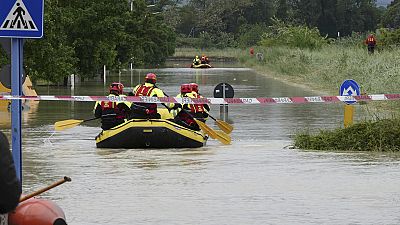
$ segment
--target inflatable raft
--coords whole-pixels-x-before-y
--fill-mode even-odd
[[[95,138],[97,148],[125,148],[129,149],[138,148],[194,148],[201,147],[205,145],[208,137],[201,131],[196,131],[186,128],[166,119],[132,119],[109,130],[104,130]]]
[[[192,64],[191,67],[192,68],[211,68],[213,67],[209,64],[202,64],[196,65]]]

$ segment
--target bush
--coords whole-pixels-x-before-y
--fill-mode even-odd
[[[328,43],[327,37],[321,36],[318,28],[314,28],[310,29],[305,25],[300,25],[296,26],[289,24],[283,22],[278,20],[274,20],[273,26],[268,27],[267,31],[262,36],[260,43],[263,46],[287,46],[299,48],[304,49],[309,49],[313,50],[316,49],[320,49],[324,44]]]
[[[332,131],[322,131],[318,134],[312,135],[307,132],[304,132],[296,135],[294,146],[301,149],[324,150],[355,151],[400,151],[400,119],[382,119],[377,121],[365,121],[343,129],[339,128]]]
[[[384,48],[387,47],[398,46],[400,43],[400,29],[391,30],[389,29],[383,28],[379,30],[380,35],[378,40],[380,45]]]
[[[340,45],[346,47],[355,47],[353,46],[363,47],[365,46],[364,42],[367,35],[363,33],[353,32],[351,36],[342,37],[337,39],[331,39],[329,40],[335,40],[330,42],[333,44]]]
[[[181,48],[189,47],[192,48],[200,48],[201,44],[200,42],[200,38],[184,37],[177,37],[176,42],[176,47]]]
[[[257,24],[253,25],[245,24],[240,27],[238,41],[238,45],[243,48],[251,46],[255,46],[261,39],[262,34],[267,31],[267,28],[265,24]]]

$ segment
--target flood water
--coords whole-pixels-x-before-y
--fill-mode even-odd
[[[229,107],[229,121],[235,128],[232,134],[232,144],[227,146],[210,139],[205,147],[197,149],[134,150],[116,149],[96,149],[94,138],[101,130],[98,121],[89,122],[65,131],[54,132],[53,125],[57,120],[92,118],[93,102],[70,102],[42,101],[23,114],[23,188],[25,193],[33,192],[66,176],[72,177],[72,181],[44,193],[42,197],[55,201],[64,211],[69,225],[117,224],[121,225],[138,224],[199,224],[203,225],[288,224],[400,224],[400,157],[384,153],[341,153],[306,151],[288,148],[296,132],[307,129],[314,130],[339,127],[342,122],[343,104],[313,104],[237,105]],[[115,74],[108,78],[108,83],[119,80],[129,87],[143,81],[144,74],[151,71],[158,75],[158,86],[171,96],[177,95],[181,83],[197,82],[200,86],[200,92],[206,97],[212,97],[213,89],[218,83],[227,82],[235,88],[235,97],[277,97],[312,96],[319,95],[309,90],[300,89],[257,74],[251,70],[223,64],[214,69],[164,68],[166,69],[123,71],[120,75]],[[101,79],[79,82],[72,92],[69,88],[45,87],[34,87],[39,95],[105,95],[106,90]],[[7,113],[1,112],[0,128],[10,135]],[[212,105],[212,115],[219,118],[219,105]],[[215,129],[219,129],[211,120],[207,123]]]

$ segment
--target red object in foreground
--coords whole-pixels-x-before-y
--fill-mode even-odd
[[[32,198],[27,200],[20,203],[14,211],[8,215],[9,219],[8,220],[9,225],[67,225],[65,215],[61,208],[53,202],[49,200]]]

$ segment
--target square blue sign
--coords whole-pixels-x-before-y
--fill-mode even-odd
[[[0,37],[21,38],[43,38],[43,24],[44,4],[44,0],[0,0]]]

